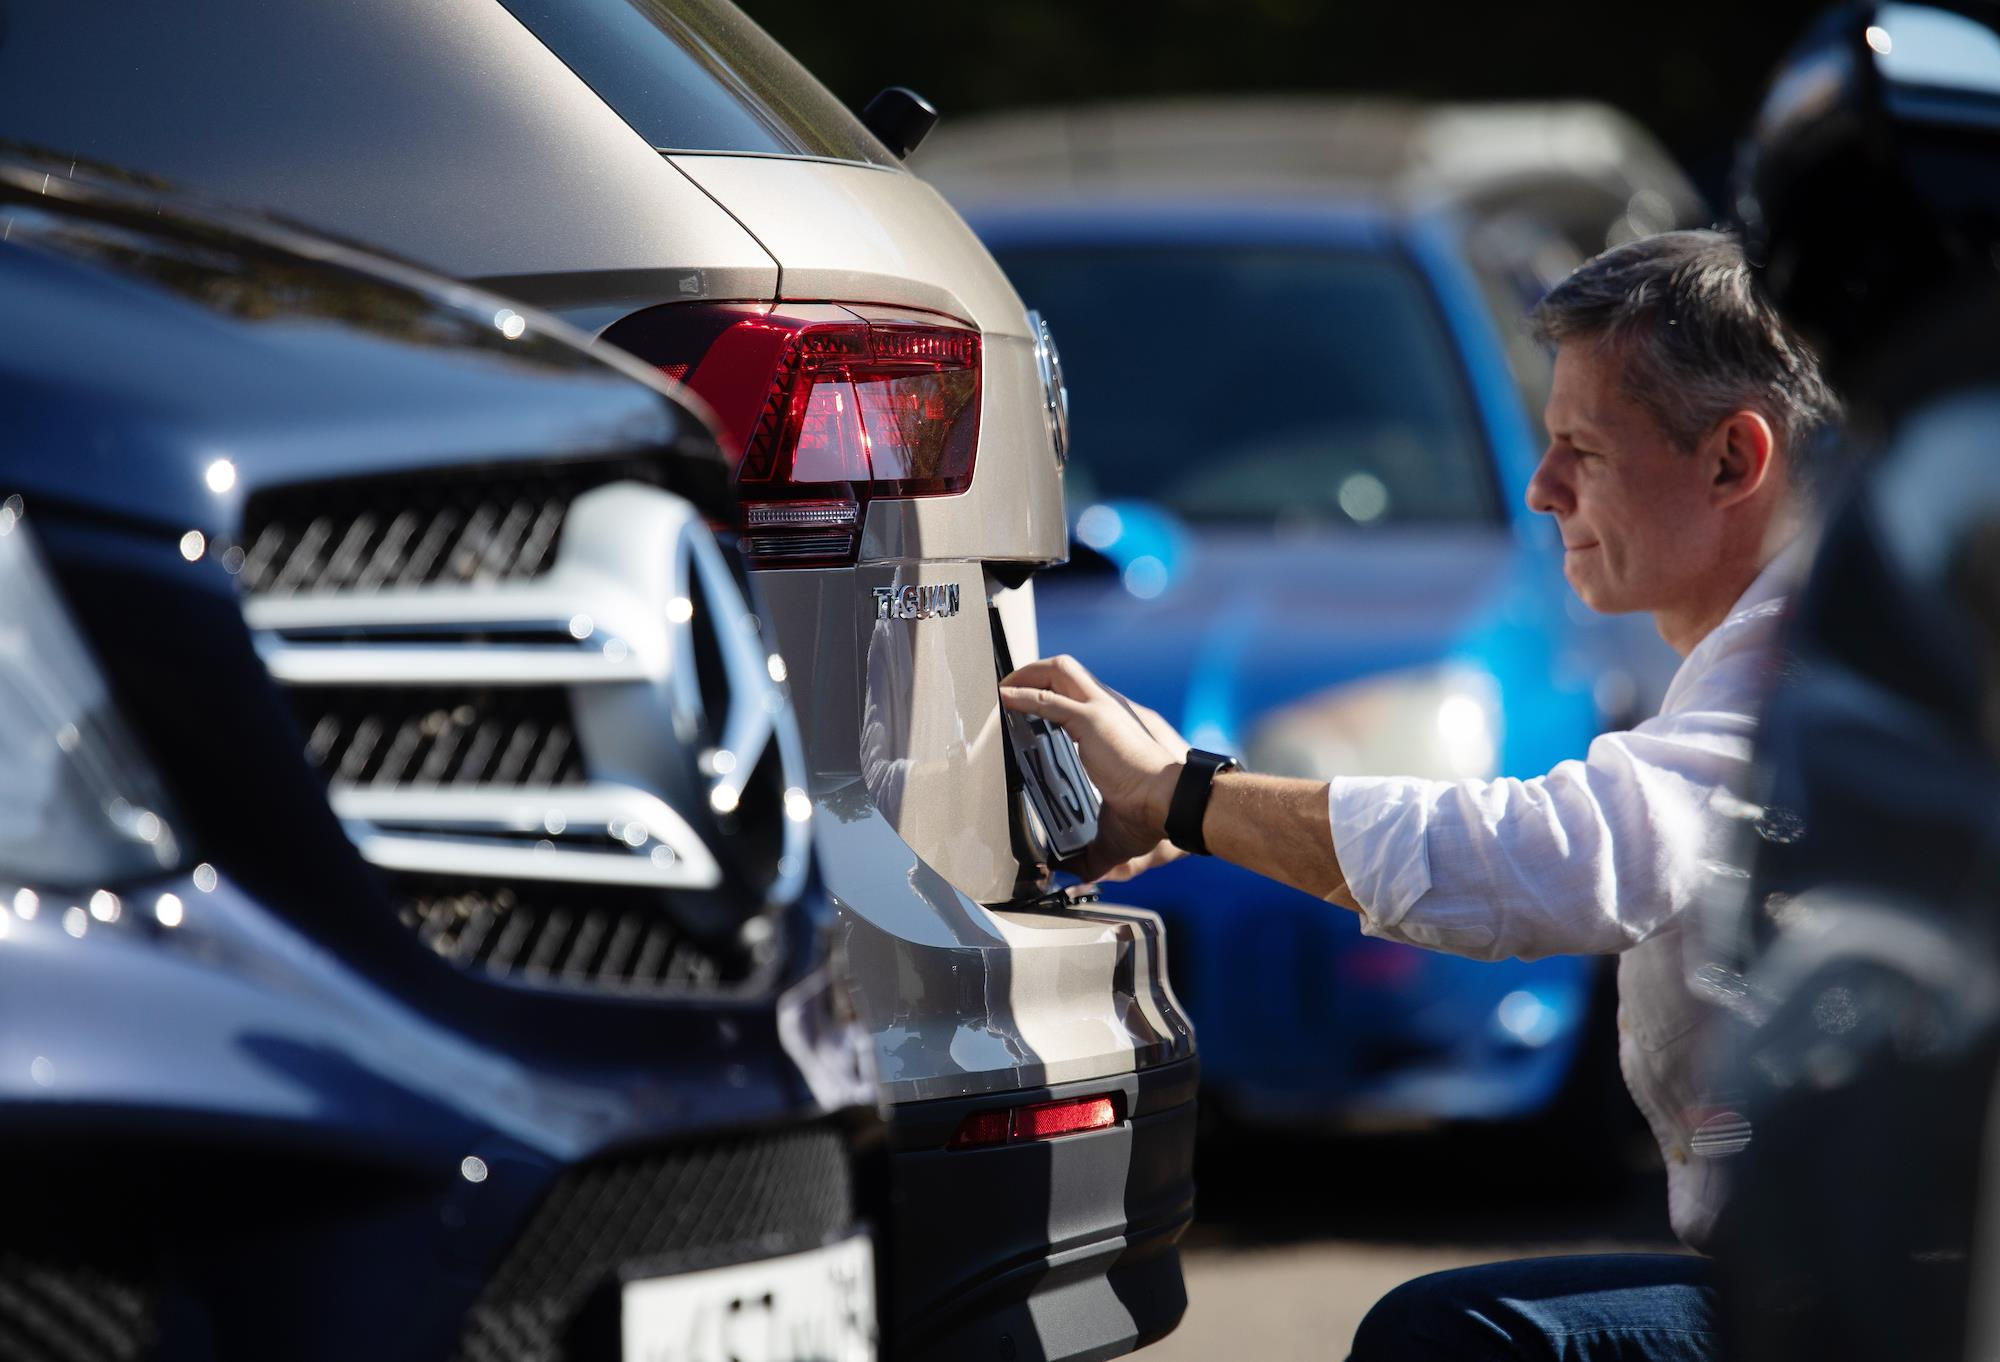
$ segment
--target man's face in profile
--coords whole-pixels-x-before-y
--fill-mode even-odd
[[[1716,525],[1703,459],[1675,445],[1645,405],[1633,398],[1625,384],[1623,359],[1615,346],[1574,339],[1559,346],[1545,421],[1551,440],[1526,490],[1529,508],[1555,517],[1564,546],[1564,575],[1582,600],[1594,610],[1609,613],[1669,610],[1689,597],[1713,548]]]

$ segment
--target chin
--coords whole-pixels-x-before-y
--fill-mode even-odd
[[[1571,587],[1583,604],[1595,613],[1607,615],[1630,613],[1642,607],[1620,597],[1618,593],[1600,582],[1588,579],[1580,581],[1573,577],[1568,577]]]
[[[1600,603],[1604,594],[1599,583],[1590,578],[1580,575],[1565,564],[1564,576],[1576,596],[1588,607],[1601,613],[1605,607]]]

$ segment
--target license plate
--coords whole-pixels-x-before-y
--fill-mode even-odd
[[[622,1288],[622,1362],[875,1362],[876,1326],[872,1241],[860,1234],[824,1248],[736,1265],[626,1282]]]
[[[1065,732],[1039,717],[1007,711],[1006,728],[1031,811],[1057,858],[1071,858],[1096,839],[1100,798],[1085,772],[1074,743]]]

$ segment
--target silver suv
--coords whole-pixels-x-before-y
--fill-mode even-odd
[[[1192,1211],[1193,1038],[1166,984],[1158,922],[1145,913],[1050,899],[1052,846],[1086,830],[1089,795],[1059,736],[1004,724],[995,684],[1012,662],[1037,656],[1031,575],[1065,556],[1056,372],[1045,334],[954,211],[760,30],[721,0],[213,0],[170,10],[32,7],[12,13],[0,58],[0,138],[119,164],[360,239],[546,308],[658,365],[705,398],[738,460],[744,531],[801,713],[817,852],[840,905],[850,991],[872,1028],[896,1143],[886,1219],[889,1351],[903,1357],[1110,1356],[1167,1332],[1184,1307],[1176,1243]]]

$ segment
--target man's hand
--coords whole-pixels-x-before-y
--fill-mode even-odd
[[[1067,868],[1087,880],[1122,880],[1185,855],[1163,838],[1166,815],[1190,746],[1160,715],[1104,686],[1067,656],[1029,663],[1001,681],[1001,698],[1007,709],[1037,715],[1065,729],[1077,746],[1087,773],[1104,796],[1097,839]],[[1347,908],[1356,908],[1333,844],[1327,783],[1231,771],[1217,775],[1204,824],[1204,838],[1214,855]]]
[[[1087,880],[1122,880],[1185,854],[1164,840],[1165,815],[1190,746],[1160,715],[1101,684],[1073,658],[1061,656],[1024,665],[1001,681],[1001,698],[1006,709],[1038,716],[1064,729],[1077,746],[1087,773],[1104,797],[1097,839],[1067,868]]]

